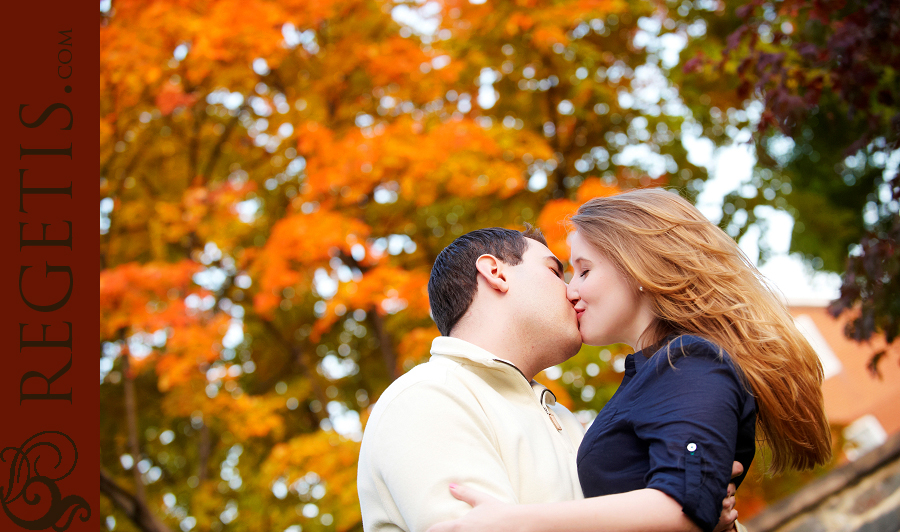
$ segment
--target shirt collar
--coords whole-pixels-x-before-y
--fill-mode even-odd
[[[650,358],[668,345],[677,335],[670,334],[657,343],[647,347],[644,349],[626,357],[626,373],[629,368],[629,360],[631,358],[630,367],[634,374],[641,371],[642,367],[648,362]]]
[[[630,377],[636,375],[648,361],[648,357],[644,356],[642,351],[627,355],[625,359],[625,376]]]

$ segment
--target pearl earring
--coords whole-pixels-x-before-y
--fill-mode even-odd
[[[645,291],[644,290],[642,286],[639,286],[639,291],[641,292]]]

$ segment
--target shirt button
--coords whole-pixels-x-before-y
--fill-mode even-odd
[[[693,452],[696,451],[697,447],[698,446],[694,443],[692,442],[686,445],[688,446],[686,447],[689,452]]]

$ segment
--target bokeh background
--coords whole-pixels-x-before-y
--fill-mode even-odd
[[[393,379],[427,358],[431,339],[439,334],[429,317],[426,283],[435,255],[458,235],[480,227],[538,225],[561,260],[568,259],[563,221],[584,200],[636,187],[667,187],[697,203],[769,273],[788,291],[799,286],[831,301],[855,339],[886,338],[879,350],[861,343],[849,365],[896,365],[898,241],[900,7],[890,0],[856,1],[608,0],[106,0],[100,3],[101,456],[101,513],[108,530],[286,531],[361,530],[355,480],[359,442],[370,406]],[[588,424],[620,382],[624,346],[591,348],[537,377]],[[746,518],[829,469],[767,477],[764,449],[739,494],[738,508]],[[846,458],[838,424],[836,464]]]

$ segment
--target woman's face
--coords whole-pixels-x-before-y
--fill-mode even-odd
[[[643,297],[637,286],[624,277],[607,258],[582,238],[581,234],[577,231],[568,236],[571,249],[571,263],[574,269],[573,276],[568,285],[567,296],[575,306],[583,343],[590,345],[608,345],[616,343],[625,343],[639,350],[637,343],[641,334],[653,321],[649,300]]]

